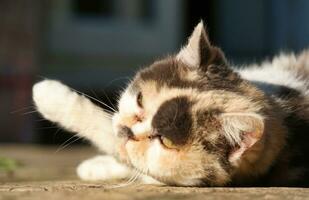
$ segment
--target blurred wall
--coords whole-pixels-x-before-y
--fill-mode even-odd
[[[108,84],[115,79],[124,76],[132,75],[137,69],[159,57],[163,56],[169,52],[174,52],[178,47],[183,34],[183,22],[184,11],[182,1],[176,0],[116,0],[112,1],[108,0],[94,0],[90,1],[74,0],[56,0],[51,2],[49,18],[47,20],[48,26],[45,33],[46,38],[45,45],[45,55],[40,72],[50,77],[60,78],[68,83],[78,87],[82,87],[86,85],[89,87],[97,87]]]
[[[16,111],[20,111],[23,113],[29,111],[31,103],[30,97],[33,78],[37,69],[40,34],[40,16],[41,6],[40,1],[31,0],[27,1],[19,0],[1,0],[0,3],[0,141],[19,141],[26,142],[33,141],[33,135],[32,116],[24,116],[20,114],[16,114]]]

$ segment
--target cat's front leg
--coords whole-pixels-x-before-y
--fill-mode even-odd
[[[90,181],[106,181],[118,179],[129,179],[134,176],[134,170],[119,162],[113,157],[108,155],[100,155],[84,161],[77,167],[77,173],[79,177],[83,180]],[[141,175],[138,180],[145,184],[152,184],[160,185],[164,184],[160,182],[149,176],[145,175]]]
[[[79,94],[60,82],[53,80],[46,80],[36,83],[33,87],[33,99],[37,109],[43,116],[45,118],[60,125],[64,128],[75,133],[79,136],[89,140],[103,151],[109,154],[115,154],[118,139],[113,132],[112,125],[111,116],[102,109],[94,104],[87,98]]]
[[[125,165],[118,162],[114,157],[107,155],[100,155],[84,161],[77,167],[77,173],[79,177],[83,180],[91,181],[95,181],[99,180],[106,181],[116,179],[123,179],[131,177],[133,173],[132,169],[131,169]]]

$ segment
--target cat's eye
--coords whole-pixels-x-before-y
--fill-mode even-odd
[[[163,145],[168,148],[173,149],[177,149],[177,146],[169,139],[163,136],[160,136],[160,139]]]
[[[137,104],[141,109],[143,106],[143,102],[142,104],[143,98],[142,94],[140,91],[137,96]]]

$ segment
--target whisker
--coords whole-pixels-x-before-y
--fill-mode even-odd
[[[58,126],[52,126],[48,127],[45,127],[37,128],[37,130],[41,130],[50,129],[58,128]]]
[[[89,98],[99,103],[100,103],[108,108],[109,108],[113,111],[115,112],[117,111],[105,103],[87,94],[81,92],[72,88],[71,87],[72,90]]]
[[[139,179],[141,179],[142,175],[144,175],[143,171],[144,170],[140,171],[134,182]],[[138,185],[140,182],[139,180]],[[133,183],[133,182],[132,181],[132,183]]]
[[[116,110],[116,106],[112,103],[110,99],[104,90],[103,91],[102,89],[103,93],[113,108]]]
[[[136,180],[139,175],[138,171],[130,180],[122,184],[118,185],[118,187],[117,188],[129,186],[131,184]]]
[[[57,153],[62,150],[63,150],[71,144],[81,139],[81,138],[76,135],[73,136],[66,141],[63,143],[65,143],[69,140],[73,139],[74,137],[78,137],[77,138],[70,142],[64,145],[59,147],[55,152],[56,153]]]
[[[105,113],[106,113],[108,117],[112,117],[114,113],[115,112],[109,111],[111,110],[107,110],[103,108],[102,108]]]
[[[128,76],[124,76],[126,77],[122,77],[116,78],[110,81],[107,85],[107,87],[111,85],[112,85],[112,83],[119,80],[126,79],[129,81],[132,79]]]
[[[75,135],[73,135],[62,143],[59,147],[58,149],[64,147],[62,146],[67,144],[67,142],[68,142],[72,139],[78,136],[74,134]]]
[[[93,95],[94,95],[96,99],[100,99],[96,94],[96,93],[90,88],[87,89],[90,90]]]
[[[139,175],[139,174],[138,170],[135,170],[134,173],[126,182],[111,186],[108,187],[108,189],[112,189],[124,187],[129,185],[134,182]]]
[[[123,184],[123,187],[127,186],[131,184],[141,177],[143,175],[143,171],[145,170],[142,170],[140,171],[136,169],[136,174],[132,177],[131,178],[128,182],[127,180],[127,183]]]
[[[141,170],[140,177],[139,177],[140,179],[142,175],[147,175],[148,171],[148,168],[146,166],[145,168]]]
[[[20,114],[22,115],[26,115],[34,113],[38,113],[38,111],[36,110],[32,111],[31,111]]]
[[[59,146],[55,152],[56,153],[60,151],[61,150],[62,150],[71,144],[80,139],[77,134],[73,134],[70,138],[65,141]],[[72,141],[69,141],[74,138],[76,137],[78,138]],[[69,120],[71,121],[70,123],[70,125],[73,119]],[[85,130],[88,131],[89,127]]]
[[[56,138],[57,133],[61,130],[60,126],[55,132],[53,135],[53,140],[57,139]]]
[[[15,110],[10,112],[10,114],[14,114],[28,109],[36,107],[34,106],[26,106],[26,107]]]

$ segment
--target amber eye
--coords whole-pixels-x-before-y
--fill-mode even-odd
[[[163,136],[160,136],[160,141],[161,139],[162,144],[168,148],[173,149],[177,149],[177,146],[169,139]]]
[[[143,107],[142,100],[143,102],[143,97],[141,92],[139,92],[137,96],[137,102],[138,106],[142,108]]]

